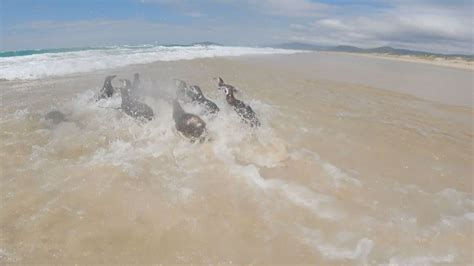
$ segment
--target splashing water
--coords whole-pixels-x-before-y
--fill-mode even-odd
[[[207,124],[210,140],[203,143],[192,143],[177,134],[172,117],[172,107],[164,96],[174,92],[172,88],[165,87],[158,91],[152,82],[143,82],[146,94],[143,100],[155,110],[155,119],[146,123],[136,121],[115,108],[120,106],[121,99],[118,95],[106,100],[96,101],[96,88],[83,90],[72,97],[68,95],[55,108],[64,113],[67,121],[54,125],[42,118],[49,108],[6,109],[2,112],[0,154],[2,163],[0,203],[1,222],[0,261],[28,263],[74,262],[91,263],[191,263],[290,263],[421,264],[465,262],[470,254],[474,202],[471,194],[464,192],[454,183],[424,186],[422,177],[439,173],[456,173],[459,167],[449,161],[430,164],[435,168],[429,170],[423,165],[424,155],[412,158],[413,173],[408,181],[391,177],[391,163],[404,160],[407,154],[402,151],[382,167],[372,155],[378,152],[375,147],[371,152],[363,143],[376,143],[377,139],[369,136],[370,142],[357,134],[358,130],[384,132],[393,131],[407,139],[426,138],[420,131],[449,144],[459,132],[447,134],[444,127],[410,120],[416,112],[405,109],[398,120],[362,112],[357,101],[345,102],[345,109],[332,112],[332,104],[350,99],[350,91],[341,98],[321,87],[317,104],[306,102],[293,92],[285,93],[277,86],[281,79],[257,88],[261,92],[271,92],[268,97],[252,97],[244,93],[238,96],[253,107],[263,125],[257,129],[247,128],[217,90],[204,92],[222,109],[217,117],[202,116]],[[394,151],[388,132],[377,148]],[[201,107],[191,104],[183,104],[183,108],[189,113],[202,114]],[[372,102],[383,101],[381,105],[370,108],[386,108],[385,98],[376,94]],[[415,125],[398,129],[385,121]],[[306,88],[311,87],[304,80],[296,84]]]

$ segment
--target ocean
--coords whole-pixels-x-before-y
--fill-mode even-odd
[[[0,52],[0,79],[12,80],[17,79],[34,79],[78,73],[82,73],[106,69],[110,69],[135,64],[140,64],[163,61],[188,60],[198,58],[204,58],[220,56],[234,56],[258,54],[285,54],[294,53],[298,51],[269,48],[236,47],[195,45],[187,46],[136,45],[138,46],[126,45],[124,46],[94,47],[84,48],[43,49],[18,51],[10,51]]]
[[[474,238],[473,153],[473,115],[471,107],[432,100],[427,92],[433,83],[452,84],[451,94],[467,91],[473,72],[405,62],[267,48],[208,46],[164,46],[147,45],[95,48],[5,52],[0,53],[0,91],[2,100],[0,118],[0,263],[117,264],[184,263],[207,264],[315,264],[465,265],[473,263]],[[199,105],[182,102],[185,111],[198,115],[206,122],[209,135],[207,141],[193,143],[178,134],[173,120],[170,100],[176,93],[175,78],[200,86],[204,94],[220,107],[218,116],[207,116]],[[153,109],[156,118],[146,123],[135,120],[117,109],[121,103],[120,95],[96,101],[106,75],[118,75],[112,86],[121,87],[120,79],[132,79],[134,73],[141,73],[140,99]],[[252,107],[261,122],[261,127],[251,128],[243,123],[217,87],[215,77],[220,77],[237,88],[236,97]],[[52,109],[65,114],[65,121],[55,124],[44,117]]]

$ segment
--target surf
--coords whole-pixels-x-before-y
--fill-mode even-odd
[[[0,80],[13,80],[36,79],[102,70],[123,67],[136,64],[150,63],[160,61],[193,60],[191,59],[264,54],[289,54],[301,52],[301,51],[270,48],[220,46],[214,45],[206,46],[202,45],[184,46],[140,45],[133,46],[127,45],[122,46],[117,46],[90,48],[54,49],[33,50],[2,52],[0,54]]]

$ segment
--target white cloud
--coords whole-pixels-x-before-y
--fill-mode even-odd
[[[422,3],[413,3],[409,6],[404,4],[394,7],[385,9],[378,13],[360,14],[355,15],[344,13],[331,16],[306,24],[306,30],[295,31],[291,38],[295,40],[313,42],[332,45],[337,44],[354,45],[364,47],[372,47],[382,45],[390,45],[410,49],[429,50],[439,52],[453,53],[457,52],[472,53],[473,25],[472,15],[461,8],[447,7],[437,5]]]
[[[318,25],[329,28],[329,29],[340,30],[351,30],[352,27],[349,25],[347,25],[340,20],[336,19],[322,19],[315,23],[315,25]]]

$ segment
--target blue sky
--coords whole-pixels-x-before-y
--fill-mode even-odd
[[[10,50],[132,44],[158,43],[163,44],[184,44],[202,41],[211,41],[229,45],[260,45],[290,42],[301,42],[325,45],[354,45],[362,47],[371,47],[387,45],[403,48],[448,53],[472,53],[473,26],[473,1],[467,0],[314,0],[108,0],[0,0],[0,50]]]

